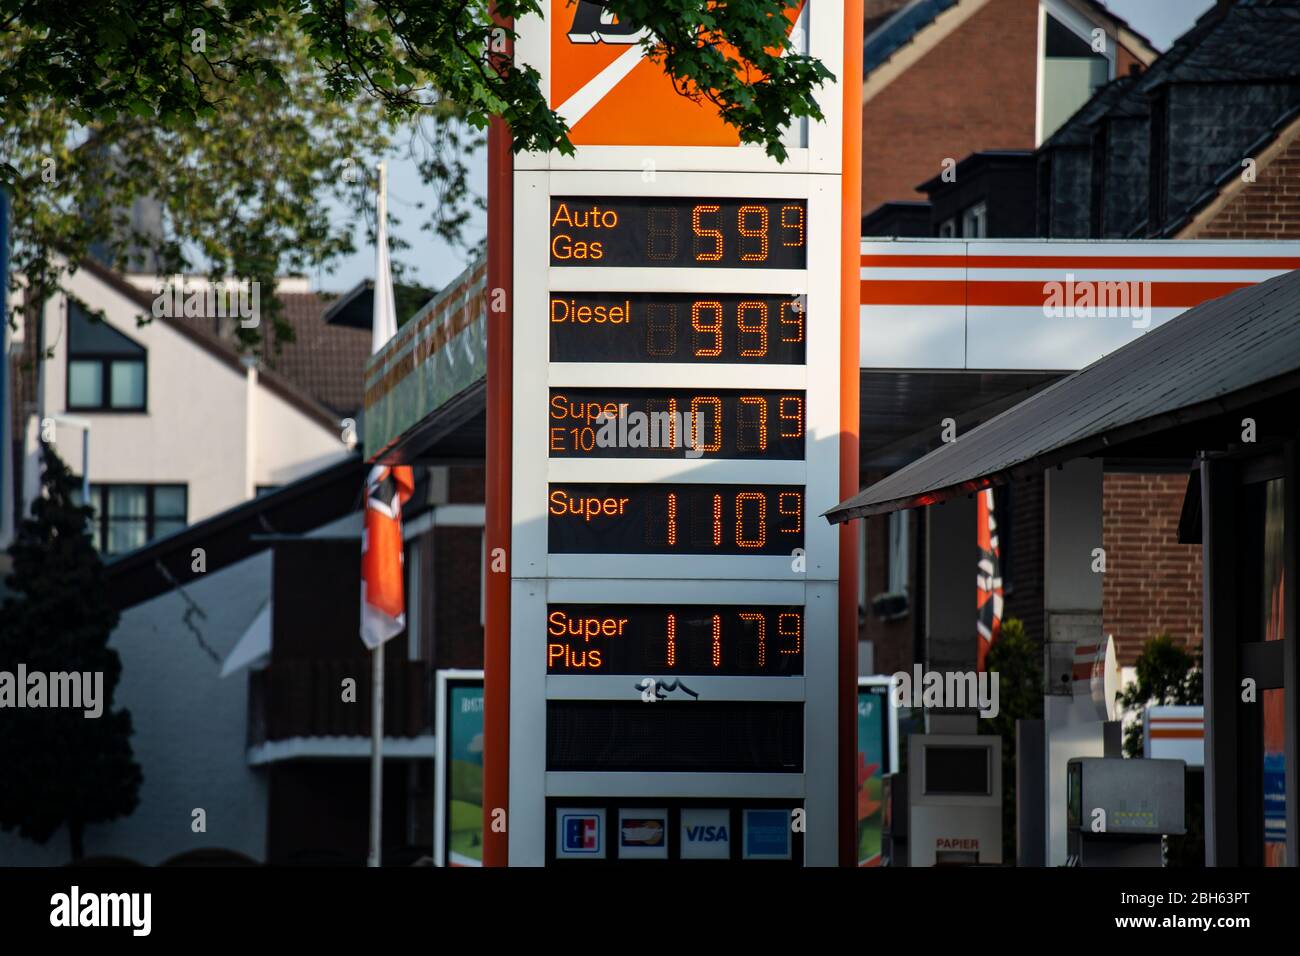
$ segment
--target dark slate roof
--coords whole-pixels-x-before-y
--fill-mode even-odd
[[[1237,5],[1212,7],[1162,55],[1139,75],[1120,77],[1105,85],[1044,143],[1041,148],[1087,145],[1093,126],[1105,118],[1114,116],[1137,117],[1149,115],[1148,93],[1167,83],[1300,81],[1300,0],[1238,0]]]
[[[348,326],[356,328],[372,329],[374,281],[366,278],[349,290],[335,297],[328,305],[323,314],[324,321],[328,324]]]
[[[1141,93],[1137,81],[1138,77],[1126,87],[1122,95],[1116,98],[1112,103],[1104,119],[1147,119],[1150,115],[1150,103],[1145,94]]]
[[[1166,82],[1183,61],[1192,54],[1219,25],[1225,17],[1228,11],[1226,6],[1216,4],[1199,17],[1192,27],[1177,38],[1171,47],[1143,72],[1137,90],[1142,95]]]
[[[1296,81],[1300,76],[1300,0],[1238,0],[1237,4],[1212,8],[1143,76],[1141,90],[1147,92],[1168,83]]]
[[[356,286],[333,299],[322,314],[325,324],[371,330],[374,298],[374,281],[366,278]],[[399,328],[435,296],[438,290],[426,287],[401,283],[394,283],[395,312]]]
[[[1159,230],[1156,238],[1175,237],[1197,214],[1217,197],[1229,183],[1235,182],[1242,172],[1240,162],[1234,161],[1225,167],[1214,180],[1184,209]],[[1254,142],[1243,151],[1244,156],[1258,156],[1269,146],[1293,123],[1300,119],[1300,106],[1294,106],[1283,111],[1260,135]]]
[[[964,183],[971,177],[986,167],[1003,166],[1019,167],[1023,164],[1030,164],[1036,153],[1032,150],[985,150],[971,153],[959,161],[953,169],[954,176],[950,182],[945,182],[943,173],[938,174],[917,186],[916,190],[928,195],[942,191],[955,183]]]
[[[1093,126],[1126,100],[1137,82],[1137,76],[1122,76],[1106,83],[1042,144],[1040,149],[1045,150],[1060,147],[1090,146]]]
[[[864,38],[863,75],[868,76],[891,57],[901,48],[912,41],[919,32],[931,24],[938,15],[957,4],[958,0],[913,0]]]
[[[1082,456],[1102,454],[1106,449],[1175,426],[1203,421],[1274,394],[1300,388],[1300,274],[1297,270],[1195,307],[900,470],[825,513],[831,523],[883,512],[936,503]]]
[[[930,215],[932,204],[927,200],[897,200],[884,202],[862,217],[860,233],[862,237],[875,236],[897,236],[928,237],[931,233]]]

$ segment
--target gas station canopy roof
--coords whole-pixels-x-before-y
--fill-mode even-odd
[[[479,259],[417,312],[367,365],[363,445],[367,460],[388,463],[482,458],[485,440],[486,315],[486,259]]]
[[[1194,427],[1178,444],[1153,441],[1155,433],[1178,429],[1300,389],[1300,269],[1196,306],[907,466],[824,513],[830,523],[936,503],[1083,456],[1140,459],[1190,458],[1199,448],[1214,447],[1217,439]],[[1261,436],[1267,434],[1268,422],[1259,422]]]

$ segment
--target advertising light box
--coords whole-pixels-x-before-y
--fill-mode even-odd
[[[551,457],[665,457],[802,460],[804,456],[805,396],[802,390],[555,388],[551,389],[549,447]]]
[[[803,610],[799,606],[724,605],[564,605],[552,604],[547,613],[547,674],[638,674],[795,675],[803,673]]]
[[[560,362],[680,362],[722,364],[775,364],[804,365],[806,359],[805,306],[803,296],[770,294],[635,292],[583,293],[551,293],[549,310],[551,359]]]
[[[796,808],[819,820],[835,819],[839,534],[820,515],[840,498],[841,148],[838,83],[826,85],[827,121],[792,123],[785,163],[739,141],[708,104],[688,102],[616,24],[587,29],[589,9],[556,0],[519,24],[515,58],[534,67],[571,130],[577,152],[514,155],[512,248],[509,855],[511,864],[616,865],[689,859],[827,864],[836,853],[833,827],[795,836],[788,827]],[[844,45],[843,10],[838,5],[796,2],[787,10],[795,49],[815,54],[838,76]],[[638,109],[617,107],[630,95]]]
[[[549,495],[549,537],[551,553],[774,555],[787,554],[803,546],[803,489],[793,486],[603,483],[553,485]]]
[[[658,268],[680,266],[717,268],[800,269],[806,265],[807,233],[806,203],[801,200],[768,200],[568,196],[551,198],[550,261],[552,266],[618,267],[627,266]]]

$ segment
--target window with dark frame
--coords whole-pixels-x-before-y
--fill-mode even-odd
[[[66,406],[69,411],[142,412],[146,410],[147,388],[147,350],[106,323],[92,319],[85,310],[74,302],[69,301],[66,391]]]
[[[887,590],[891,593],[906,594],[909,589],[910,512],[906,510],[889,512],[888,520],[887,583]]]
[[[987,238],[987,220],[988,214],[986,201],[982,200],[964,209],[961,216],[961,228],[960,237],[965,238]]]
[[[883,522],[885,534],[884,590],[871,597],[871,611],[880,620],[895,620],[905,617],[910,613],[911,533],[911,512],[906,509],[890,513]]]
[[[1113,66],[1105,54],[1094,49],[1092,37],[1079,32],[1048,11],[1045,15],[1042,53],[1039,62],[1039,114],[1042,138],[1047,139],[1063,125],[1112,75]]]
[[[141,547],[156,539],[184,528],[187,524],[187,486],[183,484],[91,484],[90,489],[90,504],[94,512],[91,523],[91,534],[94,547],[103,555],[116,555]]]

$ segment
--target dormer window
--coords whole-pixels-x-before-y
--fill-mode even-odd
[[[1043,142],[1092,97],[1097,89],[1115,76],[1116,52],[1114,38],[1095,23],[1085,18],[1063,0],[1043,0],[1040,6],[1038,84],[1038,143]]]
[[[986,238],[988,234],[987,227],[988,214],[986,202],[981,201],[965,209],[962,214],[962,227],[961,234],[963,238]]]
[[[124,412],[142,412],[146,410],[147,354],[144,348],[103,321],[94,320],[76,302],[68,301],[67,410],[72,411]]]

